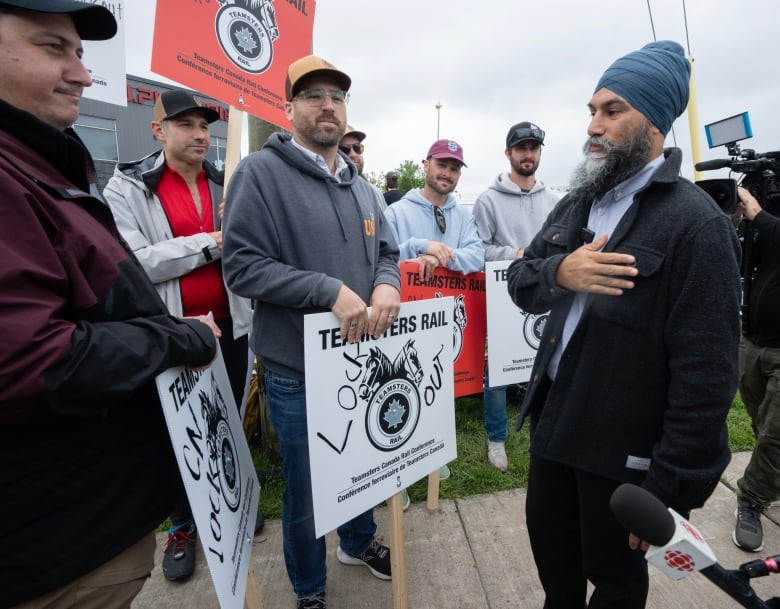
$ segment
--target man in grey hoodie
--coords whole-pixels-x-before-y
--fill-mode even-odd
[[[492,185],[476,199],[473,212],[478,234],[484,245],[486,261],[509,260],[522,257],[524,249],[541,227],[548,214],[560,199],[535,176],[539,165],[545,132],[532,122],[521,122],[511,127],[506,138],[506,147],[504,153],[510,163],[510,171],[499,174]],[[486,365],[483,398],[485,427],[488,438],[488,461],[501,471],[506,471],[508,463],[505,447],[507,432],[506,386],[489,387],[488,369]]]
[[[353,344],[366,334],[378,337],[392,324],[400,308],[400,276],[397,245],[382,211],[383,197],[365,180],[360,178],[354,164],[337,149],[347,126],[346,105],[351,80],[348,75],[317,56],[305,56],[288,66],[285,111],[294,135],[273,134],[261,150],[242,159],[232,177],[225,207],[223,253],[224,272],[230,290],[255,301],[251,347],[265,364],[265,383],[271,420],[278,435],[283,464],[283,547],[288,575],[298,599],[297,609],[325,609],[326,546],[324,537],[316,538],[315,532],[307,430],[303,332],[304,314],[332,311],[340,321],[340,337]],[[391,579],[389,549],[376,541],[372,509],[339,526],[338,560],[345,564],[367,566],[377,578]]]

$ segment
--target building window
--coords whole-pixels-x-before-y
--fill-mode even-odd
[[[213,136],[211,138],[211,143],[209,152],[207,156],[208,160],[212,162],[219,171],[225,170],[226,148],[227,139]]]
[[[118,146],[115,120],[89,116],[81,115],[73,127],[77,134],[82,139],[93,158],[97,160],[118,161]]]

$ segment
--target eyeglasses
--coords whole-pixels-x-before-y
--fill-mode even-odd
[[[352,151],[357,154],[362,154],[364,151],[364,145],[360,143],[355,143],[351,144],[343,144],[339,145],[339,148],[344,154],[349,155],[351,150]]]
[[[328,90],[316,88],[314,89],[306,89],[299,92],[293,99],[293,101],[300,100],[306,101],[309,105],[320,105],[324,104],[326,97],[330,97],[334,105],[338,105],[347,104],[349,99],[349,93],[341,90]]]
[[[514,131],[510,140],[518,143],[524,140],[536,140],[540,142],[543,142],[545,135],[544,131],[537,127],[523,127]]]
[[[445,216],[443,211],[440,207],[434,206],[434,210],[436,222],[439,229],[442,234],[446,232],[446,221]]]

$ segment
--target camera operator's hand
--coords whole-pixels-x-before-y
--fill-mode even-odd
[[[747,220],[752,221],[755,217],[762,209],[758,202],[748,190],[742,187],[738,187],[738,195],[739,199],[738,208],[740,210]]]

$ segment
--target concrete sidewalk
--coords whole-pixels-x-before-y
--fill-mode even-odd
[[[536,576],[524,519],[525,491],[516,490],[441,502],[439,511],[431,512],[422,504],[413,504],[404,516],[410,609],[449,607],[461,609],[541,609],[544,598]],[[733,489],[749,458],[749,452],[734,455],[721,483],[704,508],[693,513],[690,520],[701,530],[723,567],[732,569],[747,561],[780,552],[780,508],[773,508],[764,522],[764,551],[757,554],[740,551],[731,541],[736,503]],[[328,605],[334,609],[393,609],[391,583],[375,579],[366,568],[341,565],[335,557],[336,537],[332,532],[328,537]],[[200,554],[196,572],[191,580],[181,585],[164,581],[159,565],[161,550],[152,577],[134,603],[132,609],[217,609],[218,605],[204,557]],[[295,607],[295,599],[285,571],[281,548],[281,521],[267,521],[265,531],[256,538],[253,550],[254,567],[264,609],[291,609]],[[676,609],[727,608],[740,606],[698,573],[675,583],[652,568],[648,609]],[[780,594],[780,574],[752,581],[757,594],[763,599]],[[379,507],[375,513],[380,532],[386,530],[387,510]],[[158,536],[160,549],[165,545],[165,533]]]

